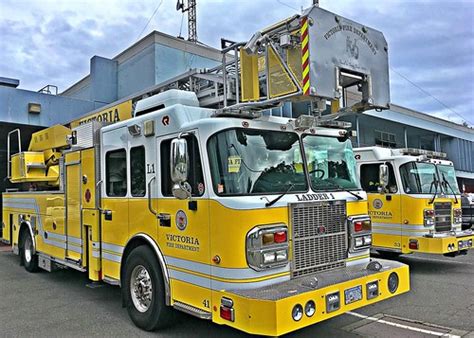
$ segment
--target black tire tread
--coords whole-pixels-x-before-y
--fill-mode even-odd
[[[167,327],[172,323],[173,317],[173,309],[165,304],[165,294],[164,281],[159,263],[154,252],[145,244],[134,249],[127,258],[125,264],[125,276],[122,286],[122,290],[125,294],[123,295],[126,302],[126,307],[131,319],[137,327],[147,331],[153,331]],[[153,298],[152,303],[147,312],[141,313],[136,310],[131,299],[130,290],[130,280],[133,269],[137,264],[141,264],[148,270],[151,275],[153,287]]]

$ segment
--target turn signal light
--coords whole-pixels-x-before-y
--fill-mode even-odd
[[[453,213],[454,217],[461,217],[462,215],[462,209],[458,208],[454,208],[456,209],[453,209]]]
[[[434,217],[435,215],[435,211],[432,209],[425,209],[424,212],[425,217]]]
[[[368,220],[365,220],[361,221],[355,221],[354,224],[354,232],[369,231],[371,230],[371,222]]]
[[[274,242],[277,243],[283,243],[287,241],[287,235],[286,231],[281,231],[274,233]]]

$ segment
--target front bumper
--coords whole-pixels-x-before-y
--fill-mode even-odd
[[[474,234],[469,230],[461,231],[451,234],[447,232],[444,236],[416,238],[412,240],[418,240],[419,246],[418,250],[412,250],[413,252],[417,252],[437,254],[450,254],[466,250],[473,249],[472,245],[469,246],[465,244],[470,241],[470,243],[474,242]]]
[[[379,272],[366,269],[367,264],[361,264],[314,274],[257,289],[233,290],[216,292],[213,296],[213,304],[220,304],[222,297],[232,299],[235,321],[224,320],[220,317],[218,308],[214,306],[213,321],[219,324],[228,325],[251,334],[275,336],[285,334],[359,308],[410,291],[409,266],[398,262],[376,259],[383,267]],[[292,319],[292,310],[296,304],[300,304],[304,309],[306,303],[311,300],[316,303],[316,312],[310,317],[304,314],[298,322]],[[362,299],[346,304],[345,291],[360,286]],[[393,293],[388,290],[388,279],[391,273],[397,273],[399,282],[398,288]],[[367,284],[378,282],[378,295],[372,298],[369,296]],[[329,296],[339,293],[339,307],[329,306]],[[309,285],[317,277],[317,285]]]

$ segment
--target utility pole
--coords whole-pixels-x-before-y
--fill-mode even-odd
[[[193,42],[197,42],[197,23],[196,4],[196,0],[187,0],[187,6],[185,6],[184,1],[186,0],[178,0],[176,7],[176,10],[181,10],[183,13],[187,11],[188,13],[188,41]]]

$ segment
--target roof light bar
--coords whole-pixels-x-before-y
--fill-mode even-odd
[[[409,148],[404,148],[399,150],[402,155],[410,155],[417,156],[424,155],[428,157],[429,158],[441,159],[445,159],[447,158],[447,154],[443,152],[432,151],[423,149]]]

